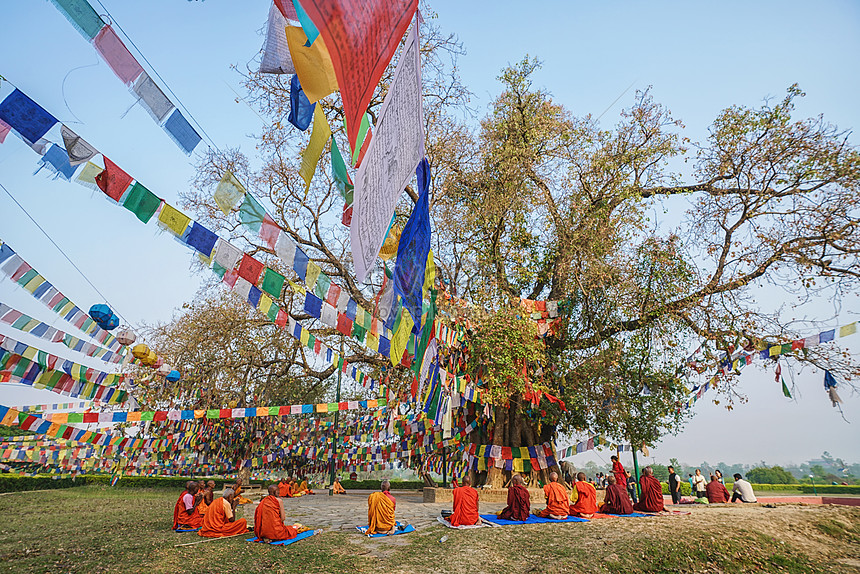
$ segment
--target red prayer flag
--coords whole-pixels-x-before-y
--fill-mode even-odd
[[[238,269],[238,276],[243,278],[250,282],[251,284],[256,285],[265,266],[262,262],[258,261],[248,254],[244,254]]]
[[[297,21],[298,19],[297,13],[295,8],[293,4],[288,0],[274,0],[275,5],[285,18],[290,20]]]
[[[342,218],[342,224],[346,226],[350,226],[352,218],[353,210],[353,206],[351,205],[347,206],[345,203]]]
[[[133,180],[133,178],[122,170],[107,157],[103,157],[105,165],[105,169],[95,177],[95,181],[98,187],[109,197],[118,202]]]
[[[302,0],[302,7],[319,30],[329,52],[341,92],[348,133],[348,140],[354,150],[362,118],[368,106],[374,91],[418,7],[418,0]]]
[[[349,336],[351,335],[353,322],[349,317],[344,314],[340,313],[338,315],[337,330],[343,334]]]
[[[275,322],[276,325],[280,327],[286,327],[288,320],[288,315],[283,309],[279,309]]]
[[[274,250],[278,240],[280,232],[280,228],[268,214],[265,214],[259,234],[262,240],[263,239],[272,250]]]

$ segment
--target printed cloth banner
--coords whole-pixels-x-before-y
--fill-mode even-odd
[[[310,102],[301,85],[298,74],[292,76],[290,83],[290,111],[288,117],[288,121],[297,128],[302,131],[306,131],[311,122],[316,104]]]
[[[374,91],[418,7],[418,0],[301,0],[300,4],[318,30],[330,52],[331,62],[340,88],[347,125],[350,129],[347,134],[350,144],[355,146],[361,119],[367,109]]]
[[[326,144],[331,137],[332,133],[324,112],[321,107],[317,107],[314,116],[312,135],[309,142],[302,155],[299,174],[305,182],[305,194],[308,191],[320,157],[324,150]]]
[[[156,121],[160,123],[173,110],[175,106],[151,78],[144,72],[139,77],[135,83],[132,90],[134,94],[138,96],[138,102],[151,116]]]
[[[56,144],[51,144],[51,146],[39,162],[42,167],[48,167],[49,170],[66,180],[69,182],[77,169],[69,163],[69,159],[65,150],[60,146]]]
[[[273,3],[270,9],[267,26],[267,33],[263,48],[263,54],[259,71],[263,73],[278,74],[294,74],[295,70],[289,50],[285,29],[288,25],[287,19],[278,7]]]
[[[295,70],[305,94],[310,102],[314,103],[337,90],[338,86],[337,79],[325,42],[319,39],[308,46],[308,38],[302,28],[289,26],[285,30],[290,53]]]
[[[6,137],[11,130],[11,127],[7,124],[4,121],[0,120],[0,144],[4,143]]]
[[[98,33],[93,40],[94,47],[117,76],[125,85],[130,85],[143,73],[143,69],[110,25],[105,25]]]
[[[120,168],[107,157],[103,156],[105,168],[100,174],[95,177],[95,183],[106,195],[118,203],[133,180],[134,179]]]
[[[50,0],[63,14],[76,29],[89,40],[93,40],[105,25],[104,21],[100,17],[86,0]]]
[[[176,109],[164,124],[163,127],[175,142],[187,155],[191,154],[202,138],[185,118],[181,113],[179,109]]]
[[[0,119],[26,139],[28,143],[38,142],[58,120],[17,88],[0,103]]]
[[[230,213],[245,195],[246,191],[244,187],[234,175],[228,169],[224,174],[217,187],[214,193],[214,199],[219,208],[225,215],[229,215]]]
[[[77,166],[87,162],[97,154],[98,150],[88,143],[66,126],[62,124],[61,132],[70,165]]]
[[[158,222],[159,226],[180,238],[183,236],[191,221],[189,217],[175,208],[165,202],[163,205],[158,217]]]
[[[424,130],[417,22],[404,46],[390,87],[381,108],[375,132],[355,179],[353,219],[350,229],[351,246],[358,282],[365,282],[384,242],[397,201],[424,155]],[[369,5],[378,4],[375,0],[365,3]],[[346,94],[343,99],[346,110]],[[360,118],[355,118],[356,125]]]
[[[161,205],[162,200],[155,195],[139,182],[135,182],[122,202],[123,207],[130,211],[143,223],[148,223]]]
[[[431,230],[429,212],[430,165],[425,157],[418,165],[417,174],[419,197],[417,202],[400,238],[393,280],[395,293],[403,298],[405,307],[411,315],[414,325],[413,332],[420,332],[424,281],[430,247]]]

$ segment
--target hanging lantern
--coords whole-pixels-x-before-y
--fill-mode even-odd
[[[113,311],[105,304],[96,304],[91,307],[89,311],[90,316],[100,327],[105,328],[102,326],[108,324],[114,315]]]
[[[159,356],[153,366],[153,368],[160,369],[164,364],[164,360],[160,357]]]
[[[132,350],[132,354],[136,359],[143,360],[147,356],[150,351],[149,347],[145,344],[141,343],[134,346]]]
[[[118,342],[122,345],[126,346],[130,345],[135,342],[136,336],[132,330],[128,328],[123,328],[116,334],[116,338]]]
[[[105,330],[110,331],[117,328],[120,323],[120,319],[116,314],[112,314],[108,320],[100,324],[100,327]]]
[[[167,374],[166,379],[170,382],[176,382],[180,380],[181,376],[180,372],[177,370],[172,370]]]
[[[157,374],[162,376],[166,376],[172,371],[172,367],[162,361],[162,364],[156,367],[157,369]]]
[[[151,367],[155,364],[158,358],[156,353],[153,350],[149,349],[145,357],[141,359],[144,365]]]

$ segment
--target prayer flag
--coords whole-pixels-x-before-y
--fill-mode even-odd
[[[260,66],[260,73],[281,74],[295,74],[295,69],[293,65],[285,32],[285,28],[288,26],[287,19],[278,7],[274,3],[270,8],[268,20],[266,37],[263,48],[263,54]]]
[[[65,125],[61,125],[61,132],[70,165],[75,166],[85,163],[96,155],[98,151]]]
[[[409,336],[412,331],[414,323],[409,313],[406,309],[402,309],[400,318],[394,334],[391,340],[390,357],[392,365],[396,366],[400,363],[407,346]]]
[[[51,0],[54,5],[60,10],[73,26],[83,35],[90,40],[96,37],[100,30],[104,27],[105,23],[86,0]]]
[[[308,39],[307,45],[313,44],[319,35],[319,31],[313,21],[311,20],[302,6],[300,0],[293,0],[293,6],[295,15],[294,19],[299,21]]]
[[[17,88],[0,103],[0,119],[14,129],[29,142],[38,142],[57,121],[53,116]]]
[[[218,239],[217,235],[199,223],[194,221],[192,226],[184,240],[186,244],[195,249],[208,259],[211,255],[216,243]]]
[[[162,122],[167,115],[174,109],[174,105],[155,82],[144,71],[138,78],[132,89],[133,93],[138,96],[138,101],[141,105],[151,116],[157,122]]]
[[[296,9],[291,0],[274,0],[274,4],[285,18],[297,21],[298,19],[297,13]]]
[[[312,134],[309,142],[302,155],[299,174],[305,182],[305,194],[308,191],[320,157],[328,140],[331,137],[332,133],[324,112],[321,107],[317,107],[314,114],[313,127]]]
[[[48,167],[48,169],[69,182],[77,169],[69,163],[69,158],[65,150],[60,145],[52,144],[46,154],[39,160],[42,167]]]
[[[185,118],[177,108],[164,124],[163,127],[179,147],[187,154],[191,154],[195,147],[198,145],[202,138]]]
[[[429,163],[425,157],[419,164],[417,170],[419,198],[404,229],[398,249],[393,281],[395,291],[404,301],[404,305],[411,315],[414,322],[416,332],[420,330],[423,295],[424,277],[430,245],[429,194],[430,177]]]
[[[290,111],[288,117],[288,121],[293,125],[302,131],[306,130],[311,122],[316,104],[310,102],[301,85],[298,74],[292,76],[290,83]]]
[[[105,168],[100,174],[95,177],[95,183],[108,197],[118,202],[131,183],[133,179],[130,175],[125,172],[105,156],[103,156]]]
[[[224,174],[216,188],[214,195],[214,199],[219,208],[225,215],[229,215],[233,208],[236,206],[246,193],[245,188],[232,173],[228,170]]]
[[[79,174],[75,181],[80,184],[93,189],[97,189],[97,186],[95,178],[103,171],[103,168],[91,162],[87,162],[86,164]]]
[[[104,25],[93,40],[94,47],[113,71],[126,85],[130,85],[142,73],[143,69],[118,36],[110,25]]]
[[[273,296],[275,298],[279,298],[285,281],[285,277],[267,266],[261,287],[266,292]]]
[[[289,26],[285,30],[291,56],[296,72],[308,101],[314,103],[338,89],[337,79],[326,44],[323,40],[319,40],[310,45],[307,45],[308,38],[302,28]]]
[[[150,220],[157,210],[161,203],[161,199],[152,193],[139,182],[135,182],[132,186],[122,204],[125,208],[132,212],[141,222],[146,223]]]
[[[262,262],[257,260],[248,254],[244,254],[238,269],[238,275],[251,283],[256,284],[265,267]]]
[[[374,91],[418,7],[418,0],[302,0],[301,5],[331,51],[331,62],[341,89],[344,111],[352,131],[348,132],[348,139],[353,146],[357,139],[359,123],[369,104]]]
[[[352,191],[354,187],[347,171],[346,166],[337,144],[336,139],[332,138],[330,148],[332,177],[335,181],[339,190],[347,205],[352,204],[353,198]]]
[[[265,209],[250,193],[246,193],[242,204],[240,208],[239,215],[240,221],[249,229],[255,232],[259,233],[266,215]]]
[[[214,263],[227,270],[232,270],[243,256],[242,252],[236,247],[226,241],[222,240],[218,244],[214,257]]]
[[[158,217],[159,226],[169,231],[178,237],[182,237],[191,221],[189,217],[165,202]]]

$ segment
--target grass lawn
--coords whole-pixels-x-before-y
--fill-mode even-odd
[[[816,507],[802,506],[706,508],[690,516],[607,519],[572,525],[537,525],[457,531],[435,526],[404,536],[369,540],[353,532],[329,531],[287,547],[246,543],[242,537],[176,548],[174,544],[202,540],[195,534],[177,534],[170,531],[174,491],[89,486],[46,492],[17,493],[0,496],[0,572],[293,572],[464,572],[729,572],[859,572],[860,564],[860,509],[830,506]]]

